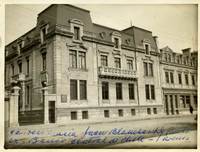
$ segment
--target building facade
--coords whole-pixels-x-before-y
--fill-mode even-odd
[[[191,52],[190,48],[182,50],[182,54],[173,52],[168,46],[162,49],[161,50],[160,63],[161,77],[161,81],[163,94],[164,104],[166,114],[173,114],[186,113],[188,112],[190,107],[192,106],[193,110],[197,110],[197,83],[198,85],[197,78],[197,52]]]
[[[116,118],[126,119],[136,117],[134,116],[143,117],[150,115],[180,114],[182,111],[188,112],[189,97],[193,107],[197,104],[197,53],[192,53],[186,50],[183,51],[183,55],[174,53],[166,49],[159,50],[157,37],[152,35],[152,32],[144,29],[133,26],[120,31],[115,29],[92,23],[90,12],[84,9],[69,5],[51,5],[38,15],[36,27],[5,47],[5,91],[9,95],[12,90],[12,86],[20,86],[19,105],[19,122],[28,121],[30,117],[37,116],[41,122],[63,123],[78,120],[102,120]],[[176,59],[165,60],[166,53],[176,56],[184,56],[181,60],[188,57],[187,65],[180,63],[176,63]],[[179,86],[177,76],[174,76],[180,73],[185,77],[185,72],[188,73],[188,85],[183,84]],[[173,83],[165,83],[165,73],[168,72],[171,78],[171,70],[174,75]],[[179,103],[177,109],[176,102],[176,98]],[[168,81],[172,82],[172,78]]]

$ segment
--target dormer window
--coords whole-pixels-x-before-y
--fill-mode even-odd
[[[119,38],[114,38],[114,47],[118,49],[119,49]]]
[[[74,39],[76,40],[80,40],[80,28],[75,26],[74,27]]]
[[[114,44],[114,49],[118,49],[117,50],[121,49],[121,34],[118,32],[113,32],[112,35],[112,41]]]
[[[44,27],[43,25],[40,32],[41,40],[42,45],[46,40],[46,36],[48,32],[48,24],[47,23]]]
[[[19,43],[18,41],[17,48],[17,49],[20,55],[21,49],[22,49],[24,45],[24,41],[20,41]]]
[[[150,44],[144,44],[145,54],[149,54],[150,52]]]
[[[71,32],[73,33],[73,39],[76,43],[76,41],[80,42],[83,35],[83,24],[80,20],[76,19],[72,19],[69,21],[70,23]]]

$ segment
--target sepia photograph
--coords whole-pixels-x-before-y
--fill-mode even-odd
[[[91,4],[5,4],[5,47],[4,58],[5,62],[4,69],[4,130],[5,138],[4,149],[45,149],[49,148],[64,149],[197,149],[197,130],[198,98],[197,94],[198,78],[197,72],[198,64],[198,4]]]

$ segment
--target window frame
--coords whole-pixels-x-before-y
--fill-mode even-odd
[[[178,81],[181,86],[182,84],[182,74],[180,73],[178,73]]]
[[[78,80],[75,79],[70,79],[70,100],[78,100]],[[75,87],[74,89],[73,87]],[[74,86],[71,85],[74,85]],[[73,83],[74,83],[74,84]],[[74,92],[75,91],[75,92]],[[72,94],[73,93],[73,94]],[[75,93],[75,94],[74,94]]]
[[[120,69],[121,69],[121,58],[117,57],[114,57],[115,68]],[[118,66],[119,64],[119,68]]]
[[[185,74],[185,84],[188,85],[189,85],[189,79],[188,74]]]
[[[74,24],[73,29],[73,35],[74,33],[73,39],[76,41],[80,41],[81,40],[81,36],[80,31],[81,30],[79,26],[75,26]],[[76,29],[76,30],[75,31],[75,29]],[[75,32],[76,31],[78,32]]]
[[[109,82],[103,81],[102,82],[102,100],[109,100]],[[106,94],[107,94],[107,95],[106,96]],[[106,97],[107,97],[107,98],[106,99]]]
[[[132,71],[133,69],[133,60],[131,59],[127,59],[127,64],[128,70]],[[131,67],[131,68],[130,69],[130,67]]]
[[[129,100],[135,100],[135,84],[134,83],[130,83],[128,84],[129,92]],[[132,93],[133,93],[133,94],[132,95]]]
[[[78,51],[78,58],[79,68],[82,69],[86,69],[86,52],[80,51]],[[82,61],[83,61],[83,62],[82,63]]]
[[[116,84],[116,100],[123,100],[123,84],[118,82]]]
[[[87,100],[87,80],[79,80],[79,100]],[[82,91],[82,89],[83,89],[83,90]],[[83,91],[84,90],[86,91]]]
[[[101,65],[101,66],[106,67],[108,67],[108,56],[106,55],[100,55]]]

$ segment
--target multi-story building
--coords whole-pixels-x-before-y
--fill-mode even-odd
[[[19,38],[6,46],[5,57],[6,55],[5,70],[5,89],[8,93],[14,84],[20,86],[19,107],[19,120],[22,121],[24,117],[36,116],[43,122],[44,115],[48,114],[48,118],[47,122],[67,122],[73,120],[96,120],[122,117],[124,119],[136,116],[156,115],[160,115],[164,114],[163,96],[162,91],[164,92],[164,96],[170,94],[172,85],[162,85],[164,81],[164,69],[175,72],[182,71],[182,76],[186,69],[192,69],[187,73],[194,74],[195,85],[191,82],[189,87],[194,95],[193,98],[196,98],[196,77],[197,69],[191,66],[181,65],[179,69],[178,64],[170,63],[163,61],[163,57],[160,58],[160,53],[157,42],[157,36],[152,36],[152,32],[144,29],[133,26],[121,31],[115,29],[92,23],[89,11],[84,9],[69,5],[51,5],[38,15],[36,27]],[[44,96],[48,96],[48,100],[45,104]],[[196,53],[189,53],[189,56],[194,56]],[[47,94],[43,93],[45,89],[49,90]],[[48,112],[43,112],[45,108],[48,108]],[[177,87],[184,87],[184,86],[177,84]],[[176,86],[176,79],[173,80]],[[181,88],[176,93],[180,93]],[[185,96],[187,102],[187,96]]]
[[[197,52],[191,52],[191,49],[189,48],[182,50],[182,53],[177,53],[173,52],[168,46],[162,49],[161,48],[160,61],[161,80],[163,95],[163,99],[164,103],[165,111],[168,114],[176,114],[188,112],[190,107],[192,106],[195,111],[197,108],[197,60],[198,62],[197,56]]]

